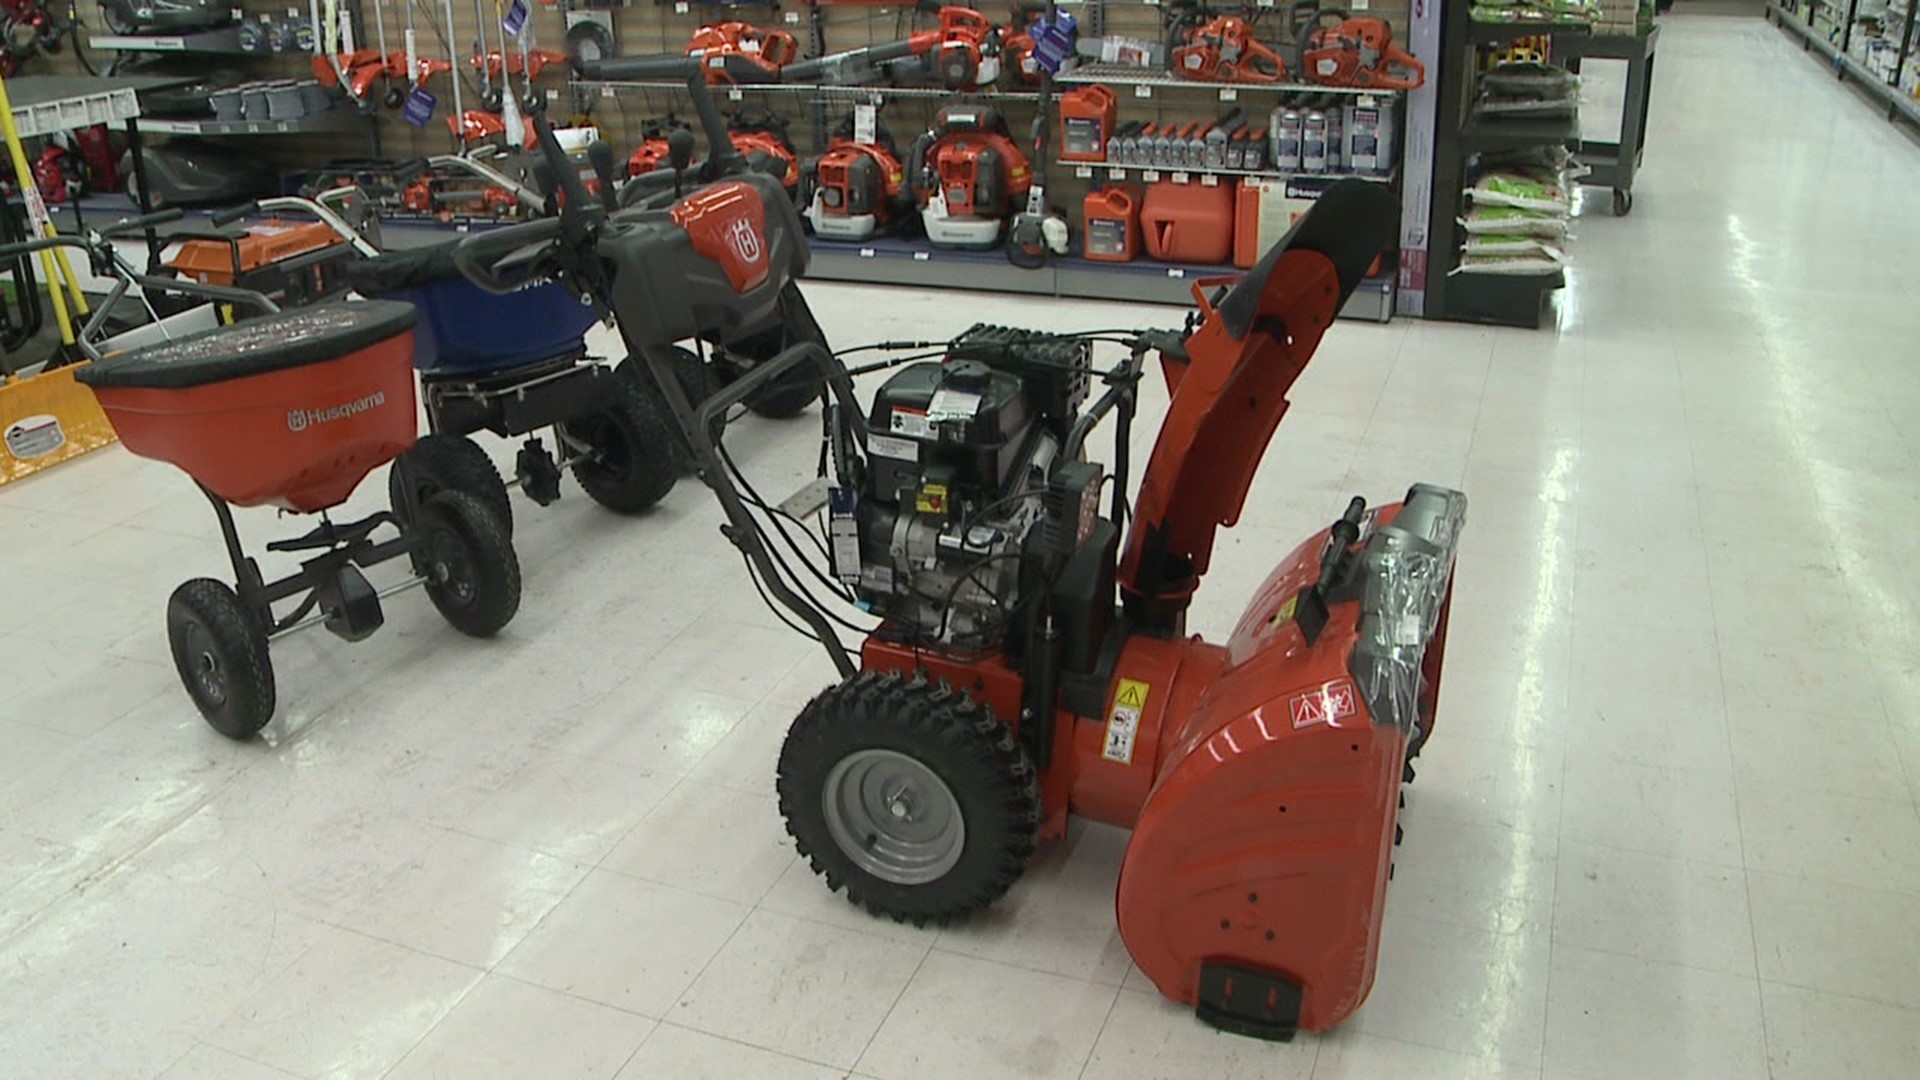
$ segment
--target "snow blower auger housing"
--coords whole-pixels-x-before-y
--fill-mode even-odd
[[[1183,332],[1063,335],[978,326],[933,351],[852,371],[814,339],[791,345],[695,409],[672,376],[672,342],[759,316],[768,296],[791,294],[806,257],[798,218],[772,178],[746,174],[697,71],[685,72],[717,162],[701,188],[671,204],[608,213],[570,190],[564,215],[463,240],[461,263],[485,287],[504,288],[529,272],[557,275],[615,316],[633,354],[643,358],[727,516],[722,534],[742,552],[758,583],[826,649],[841,678],[804,707],[778,759],[779,804],[800,850],[831,885],[878,915],[940,925],[984,909],[1013,886],[1038,843],[1062,835],[1072,814],[1133,829],[1118,885],[1118,926],[1134,959],[1158,988],[1218,1027],[1270,1039],[1335,1025],[1361,1005],[1372,983],[1406,758],[1431,731],[1440,681],[1451,570],[1466,503],[1456,491],[1414,484],[1399,502],[1369,510],[1361,499],[1277,564],[1224,644],[1186,634],[1186,615],[1220,527],[1234,525],[1292,386],[1349,293],[1396,230],[1396,201],[1374,184],[1336,183],[1246,277],[1197,283],[1198,309]],[[819,503],[768,504],[741,475],[708,425],[721,412],[794,367],[818,371],[825,414]],[[1172,398],[1134,499],[1127,449],[1146,357],[1157,351]],[[791,534],[803,517],[819,512],[827,565],[792,566],[810,548]],[[867,408],[853,395],[854,374],[892,370]],[[1090,436],[1109,419],[1114,448],[1105,466],[1088,454]],[[1095,363],[1094,344],[1126,345],[1118,363]],[[841,643],[839,626],[865,634],[857,647]],[[543,153],[560,160],[541,119]]]

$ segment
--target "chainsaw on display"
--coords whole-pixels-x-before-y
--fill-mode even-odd
[[[1296,32],[1297,59],[1295,69],[1297,76],[1327,86],[1388,90],[1411,90],[1423,85],[1426,76],[1423,63],[1394,44],[1390,22],[1373,16],[1353,16],[1340,9],[1322,8],[1313,12],[1302,29]]]
[[[727,518],[723,529],[780,615],[823,646],[836,677],[798,713],[779,754],[778,803],[799,851],[831,887],[880,917],[941,926],[986,910],[1019,879],[1038,843],[1062,838],[1073,815],[1132,830],[1116,886],[1119,932],[1144,978],[1218,1028],[1274,1040],[1339,1024],[1364,1002],[1375,976],[1402,778],[1435,724],[1464,495],[1419,483],[1382,506],[1358,498],[1289,553],[1278,537],[1255,536],[1277,559],[1224,643],[1189,634],[1186,619],[1222,527],[1235,525],[1293,386],[1372,260],[1397,237],[1398,199],[1380,184],[1336,180],[1245,277],[1199,281],[1184,330],[1059,335],[980,324],[948,341],[879,344],[906,354],[852,370],[815,335],[800,337],[703,401],[690,396],[674,374],[678,342],[755,335],[806,307],[797,283],[810,259],[799,214],[774,176],[753,170],[731,141],[698,68],[682,68],[710,152],[700,169],[643,176],[596,205],[540,117],[540,148],[566,196],[558,217],[471,234],[455,248],[459,269],[483,289],[506,294],[535,279],[561,280],[618,325]],[[798,370],[815,374],[824,412],[820,483],[776,508],[733,466],[719,424],[756,390]],[[1170,397],[1136,488],[1128,454],[1149,357],[1156,357]],[[855,375],[885,375],[869,402],[855,396]],[[1112,455],[1101,463],[1093,439],[1111,433]],[[981,124],[947,116],[952,133]]]
[[[1232,83],[1278,83],[1287,77],[1286,65],[1279,53],[1256,38],[1251,20],[1235,15],[1212,15],[1203,8],[1191,6],[1173,9],[1169,46],[1170,67],[1178,77],[1196,81]]]

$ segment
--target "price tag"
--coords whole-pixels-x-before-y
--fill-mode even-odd
[[[674,13],[682,15],[688,14],[690,10],[690,6],[687,0],[678,0],[674,5]]]
[[[613,86],[601,86],[600,96],[604,99],[613,99],[616,95]]]
[[[1271,8],[1276,7],[1275,0],[1257,0],[1257,6],[1263,8]]]
[[[1092,177],[1093,171],[1091,167],[1083,165],[1075,168],[1075,174],[1077,178],[1087,179]]]
[[[1352,10],[1361,11],[1368,10],[1370,4],[1370,0],[1352,0],[1351,6]]]
[[[560,97],[560,91],[556,88],[548,88],[545,92],[547,101],[552,102],[557,102]],[[610,87],[605,89],[611,90]]]
[[[1184,278],[1185,272],[1184,268],[1174,267],[1169,267],[1166,271],[1167,276],[1171,279],[1179,279]]]
[[[915,261],[925,262],[930,260],[930,252],[914,252],[913,257]]]
[[[1158,182],[1161,178],[1161,173],[1157,170],[1145,170],[1142,174],[1142,180],[1149,183]]]
[[[875,257],[875,249],[869,248],[862,248],[859,252],[859,257],[864,258],[871,258]]]
[[[237,22],[245,20],[245,11],[241,8],[237,7],[230,9],[230,19]]]
[[[1218,95],[1220,101],[1225,102],[1232,102],[1237,100],[1237,89],[1230,87],[1224,87],[1219,90]]]
[[[456,232],[461,233],[466,233],[470,231],[470,222],[463,220],[455,224]]]
[[[1134,88],[1135,97],[1144,99],[1152,97],[1152,86],[1145,84],[1137,84]]]
[[[1189,173],[1184,171],[1176,171],[1171,174],[1171,181],[1176,184],[1185,184],[1189,183],[1191,178]]]
[[[1214,187],[1219,185],[1219,175],[1211,173],[1206,173],[1201,175],[1201,182],[1203,186]]]
[[[1358,107],[1363,108],[1373,108],[1377,107],[1377,100],[1375,96],[1371,95],[1361,95],[1357,100]]]
[[[877,137],[877,106],[871,102],[860,102],[855,105],[853,117],[854,121],[854,137],[856,142],[866,144],[876,143]]]
[[[737,88],[729,89],[728,96],[728,100],[737,102],[744,100],[744,92]]]
[[[801,20],[798,12],[789,11],[784,13],[784,22],[789,25],[795,25],[799,24]]]

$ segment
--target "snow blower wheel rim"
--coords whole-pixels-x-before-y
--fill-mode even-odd
[[[866,749],[848,754],[835,764],[824,782],[821,799],[823,816],[836,846],[860,869],[890,884],[913,886],[939,881],[958,864],[966,846],[965,816],[951,789],[933,770],[914,757],[889,749]]]

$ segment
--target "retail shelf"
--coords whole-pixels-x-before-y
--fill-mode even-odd
[[[1284,94],[1334,94],[1358,96],[1391,96],[1398,91],[1373,88],[1335,87],[1311,83],[1283,82],[1270,83],[1250,82],[1223,83],[1185,79],[1165,71],[1108,63],[1082,64],[1069,71],[1063,71],[1055,77],[1055,83],[1066,84],[1101,83],[1118,86],[1177,88],[1191,90],[1273,93]]]
[[[234,26],[224,28],[179,35],[92,35],[88,41],[88,47],[97,50],[132,51],[234,55],[251,55],[240,47],[239,28]]]
[[[171,84],[170,79],[112,78],[103,79],[84,76],[23,76],[7,80],[7,89],[19,138],[30,138],[102,123],[115,125],[139,116],[138,90]]]
[[[1821,53],[1843,77],[1849,78],[1870,96],[1885,106],[1890,119],[1897,117],[1920,126],[1920,99],[1913,98],[1875,74],[1777,3],[1770,3],[1767,8],[1778,25],[1801,38],[1815,50]]]
[[[259,121],[227,121],[196,119],[144,118],[139,121],[141,131],[147,133],[212,136],[247,136],[310,133],[349,130],[363,119],[354,109],[342,107],[296,119]]]
[[[1016,293],[1045,296],[1191,305],[1191,284],[1202,279],[1238,277],[1246,271],[1232,266],[1170,264],[1143,259],[1125,263],[1096,262],[1072,256],[1053,259],[1046,267],[1030,270],[1011,267],[1003,250],[965,251],[933,249],[923,241],[877,238],[864,243],[853,244],[814,240],[808,279]],[[1341,313],[1344,317],[1387,322],[1394,310],[1394,283],[1391,276],[1364,280]],[[903,273],[906,263],[914,264],[910,278]]]
[[[1471,21],[1469,37],[1471,41],[1481,44],[1499,44],[1519,39],[1550,35],[1583,35],[1591,32],[1591,26],[1583,24],[1541,22],[1489,22]]]
[[[1337,172],[1293,172],[1221,168],[1146,166],[1126,164],[1060,161],[1055,163],[1057,168],[1072,169],[1080,178],[1090,178],[1095,171],[1122,176],[1130,174],[1140,175],[1147,183],[1164,178],[1176,183],[1196,182],[1195,177],[1217,176],[1288,180],[1332,181],[1342,179],[1359,179],[1382,184],[1391,184],[1392,175],[1364,174]]]
[[[881,84],[843,84],[765,83],[715,87],[716,97],[737,102],[749,94],[857,96],[870,95],[879,97],[945,99],[973,97],[1033,100],[1039,96],[1036,91],[1011,91],[994,88],[971,91],[955,91],[934,87],[904,87]],[[647,91],[686,92],[686,83],[677,81],[583,80],[575,82],[576,87],[590,91],[599,90],[612,94],[622,90]]]
[[[1539,120],[1502,120],[1481,116],[1471,117],[1461,130],[1460,138],[1469,150],[1491,151],[1507,149],[1517,149],[1546,144],[1575,144],[1579,138],[1578,115]]]

